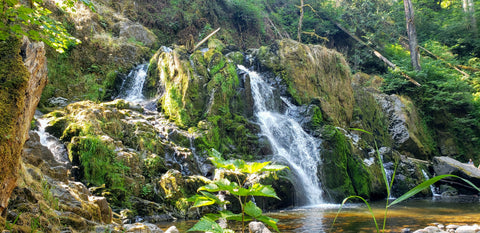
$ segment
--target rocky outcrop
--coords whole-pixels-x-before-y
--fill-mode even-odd
[[[393,140],[395,149],[399,150],[402,154],[421,159],[429,159],[431,156],[433,148],[432,147],[433,140],[426,131],[426,127],[420,118],[417,111],[410,98],[403,96],[380,94],[376,94],[375,97],[381,106],[384,113],[388,120],[388,130]]]
[[[210,171],[207,165],[202,166],[204,159],[197,156],[192,149],[194,141],[193,135],[179,128],[164,118],[162,114],[145,110],[138,105],[121,100],[98,104],[88,101],[79,102],[68,105],[65,109],[52,112],[44,117],[48,123],[46,131],[60,138],[67,146],[69,158],[72,163],[71,173],[75,179],[89,185],[94,190],[93,194],[102,195],[116,208],[122,209],[128,207],[132,209],[122,220],[129,221],[140,217],[146,221],[153,222],[170,220],[174,217],[181,218],[197,216],[197,212],[190,211],[190,205],[185,199],[194,194],[198,188],[206,183],[194,173],[208,175]],[[50,160],[38,164],[41,167]]]
[[[261,154],[258,144],[258,126],[246,119],[252,116],[252,106],[244,100],[248,99],[249,82],[248,78],[237,75],[236,63],[223,53],[225,46],[219,40],[210,39],[208,51],[196,51],[189,55],[185,47],[180,46],[173,49],[162,47],[151,59],[146,82],[144,88],[145,96],[158,98],[157,106],[168,118],[182,128],[188,128],[190,132],[195,132],[200,136],[195,139],[195,145],[200,153],[205,153],[207,149],[214,148],[223,153],[232,154],[236,153],[256,155]]]
[[[24,39],[23,44],[16,38],[10,38],[5,41],[0,42],[0,57],[2,57],[0,64],[0,152],[0,163],[2,167],[0,174],[0,216],[5,216],[2,214],[7,206],[10,195],[16,185],[20,158],[23,146],[28,136],[28,132],[35,110],[40,98],[40,94],[45,86],[47,79],[45,51],[43,43],[30,43],[28,39]],[[0,229],[5,221],[0,217]]]
[[[433,167],[436,175],[450,174],[455,175],[461,177],[470,181],[478,187],[480,187],[480,169],[476,168],[475,166],[460,162],[452,158],[441,156],[443,157],[434,157],[433,162]],[[467,184],[457,179],[445,179],[441,181],[455,188],[462,194],[478,194],[478,191],[474,189]]]
[[[276,42],[268,47],[262,47],[256,51],[256,63],[266,71],[272,71],[281,77],[287,86],[287,90],[298,105],[309,104],[316,104],[321,108],[324,119],[338,126],[344,126],[348,125],[352,118],[354,100],[351,82],[350,68],[341,54],[333,50],[331,50],[319,45],[307,45],[291,40],[281,40]]]

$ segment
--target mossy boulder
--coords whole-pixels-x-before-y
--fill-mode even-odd
[[[271,71],[280,76],[287,86],[288,92],[298,105],[309,104],[313,102],[318,104],[322,111],[324,119],[335,125],[342,126],[348,125],[352,118],[354,98],[351,83],[351,79],[350,68],[341,54],[333,50],[331,50],[319,45],[307,45],[291,40],[280,40],[269,46],[258,49],[256,53],[256,61],[263,70]]]
[[[376,199],[385,195],[385,186],[383,182],[382,173],[377,160],[374,155],[370,155],[358,152],[353,145],[351,140],[345,136],[348,133],[342,129],[334,127],[330,125],[325,125],[322,130],[323,145],[322,158],[322,164],[320,174],[323,181],[322,184],[326,191],[326,199],[331,201],[340,202],[342,199],[351,195],[358,195],[367,198],[372,198]]]
[[[158,107],[168,118],[179,126],[199,135],[195,140],[195,145],[202,151],[206,151],[211,148],[230,154],[254,155],[256,150],[258,127],[247,120],[247,112],[252,112],[246,109],[251,107],[244,103],[247,89],[245,80],[238,77],[235,62],[223,55],[224,44],[217,40],[211,40],[208,51],[195,51],[190,55],[183,46],[177,46],[173,50],[165,47],[161,48],[151,59],[146,83],[144,89],[146,96],[159,96]]]

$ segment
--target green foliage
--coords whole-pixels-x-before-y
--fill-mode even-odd
[[[421,83],[422,87],[417,87],[406,81],[401,74],[395,70],[384,76],[386,85],[381,88],[387,93],[398,93],[409,96],[413,99],[416,106],[420,111],[420,115],[426,124],[427,128],[436,129],[432,132],[436,140],[442,140],[443,134],[448,133],[455,140],[456,147],[454,155],[456,159],[463,160],[467,159],[476,153],[480,148],[480,110],[479,100],[476,97],[478,93],[478,76],[474,74],[468,78],[456,70],[451,67],[459,63],[457,56],[451,52],[452,49],[443,45],[436,41],[427,41],[424,45],[427,49],[437,55],[440,59],[428,57],[423,57],[422,62],[422,71],[418,72],[411,71],[406,73],[411,77]],[[408,70],[410,65],[409,56],[408,52],[399,45],[391,45],[385,49],[389,57],[403,70]]]
[[[73,162],[75,163],[77,157],[81,168],[83,168],[83,176],[85,180],[89,185],[99,187],[104,187],[105,189],[102,195],[106,196],[109,201],[115,205],[121,206],[127,198],[128,194],[127,190],[129,185],[126,183],[125,176],[129,171],[130,168],[126,166],[120,161],[116,161],[116,155],[114,146],[106,143],[98,136],[90,135],[76,138],[77,142],[71,144],[69,151],[70,151]]]
[[[57,210],[59,210],[59,199],[56,197],[54,197],[51,191],[51,186],[46,179],[41,181],[42,189],[42,193],[44,198],[52,209]]]
[[[3,1],[3,10],[0,14],[2,20],[0,20],[0,40],[4,40],[11,35],[14,35],[20,38],[22,36],[26,36],[31,39],[44,42],[61,53],[70,46],[80,43],[80,41],[69,34],[61,22],[59,22],[49,17],[51,12],[42,5],[44,5],[43,0],[31,0],[29,6],[23,4],[18,0],[9,0],[7,1]],[[69,10],[74,10],[74,4],[78,1],[76,0],[67,0],[60,6],[64,11]],[[93,11],[93,4],[88,0],[78,0],[89,6]]]
[[[282,170],[288,167],[277,165],[272,165],[271,162],[246,162],[242,160],[224,160],[219,152],[212,150],[210,159],[217,169],[216,172],[224,172],[224,174],[232,174],[236,182],[232,182],[226,178],[222,178],[214,180],[210,183],[199,188],[197,192],[201,193],[194,196],[188,199],[194,203],[194,207],[202,207],[216,204],[221,207],[231,203],[218,196],[215,193],[231,195],[239,202],[241,209],[241,213],[235,214],[225,209],[220,210],[218,214],[209,214],[201,218],[199,222],[192,227],[189,231],[197,231],[230,232],[234,232],[223,228],[215,221],[221,219],[238,221],[242,222],[242,232],[244,232],[246,221],[258,220],[263,222],[277,231],[278,229],[276,224],[278,220],[263,215],[263,211],[254,204],[248,197],[255,196],[278,198],[274,190],[271,186],[258,183],[261,177],[269,176],[273,172]]]

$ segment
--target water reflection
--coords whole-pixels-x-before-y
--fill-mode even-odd
[[[430,199],[409,200],[390,208],[388,214],[386,225],[386,232],[400,232],[405,228],[416,230],[435,223],[465,225],[480,224],[480,205],[479,198],[475,196],[463,197],[445,198],[437,197]],[[342,210],[334,226],[332,227],[333,220],[340,206],[328,204],[315,206],[291,209],[267,214],[271,217],[279,219],[278,227],[282,233],[303,233],[310,232],[314,233],[331,232],[355,233],[366,232],[370,233],[375,231],[375,225],[369,211],[363,204],[348,204]],[[379,226],[381,228],[383,220],[385,202],[376,202],[371,205]],[[166,229],[171,225],[176,225],[180,232],[186,232],[197,221],[187,221],[189,222],[166,223],[160,225],[160,227]]]

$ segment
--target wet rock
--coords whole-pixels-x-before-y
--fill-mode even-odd
[[[325,119],[332,122],[335,125],[343,126],[348,124],[352,118],[354,100],[349,67],[342,55],[333,50],[331,50],[319,45],[307,45],[291,40],[281,40],[268,47],[262,47],[255,52],[256,58],[256,62],[263,70],[272,71],[277,74],[289,85],[288,92],[292,96],[296,103],[301,105],[313,102],[318,102]]]
[[[47,105],[51,107],[64,107],[68,105],[68,99],[63,97],[52,97],[47,100]]]
[[[248,226],[251,233],[271,233],[271,231],[261,222],[250,222]]]
[[[137,223],[133,224],[128,224],[124,225],[123,224],[124,232],[131,233],[161,233],[165,232],[160,229],[160,228],[153,224],[147,223]]]
[[[455,233],[476,233],[480,231],[480,227],[479,226],[475,224],[476,225],[468,226],[461,226],[456,229]]]
[[[165,232],[166,233],[180,233],[178,229],[174,226],[172,226],[168,228]]]

